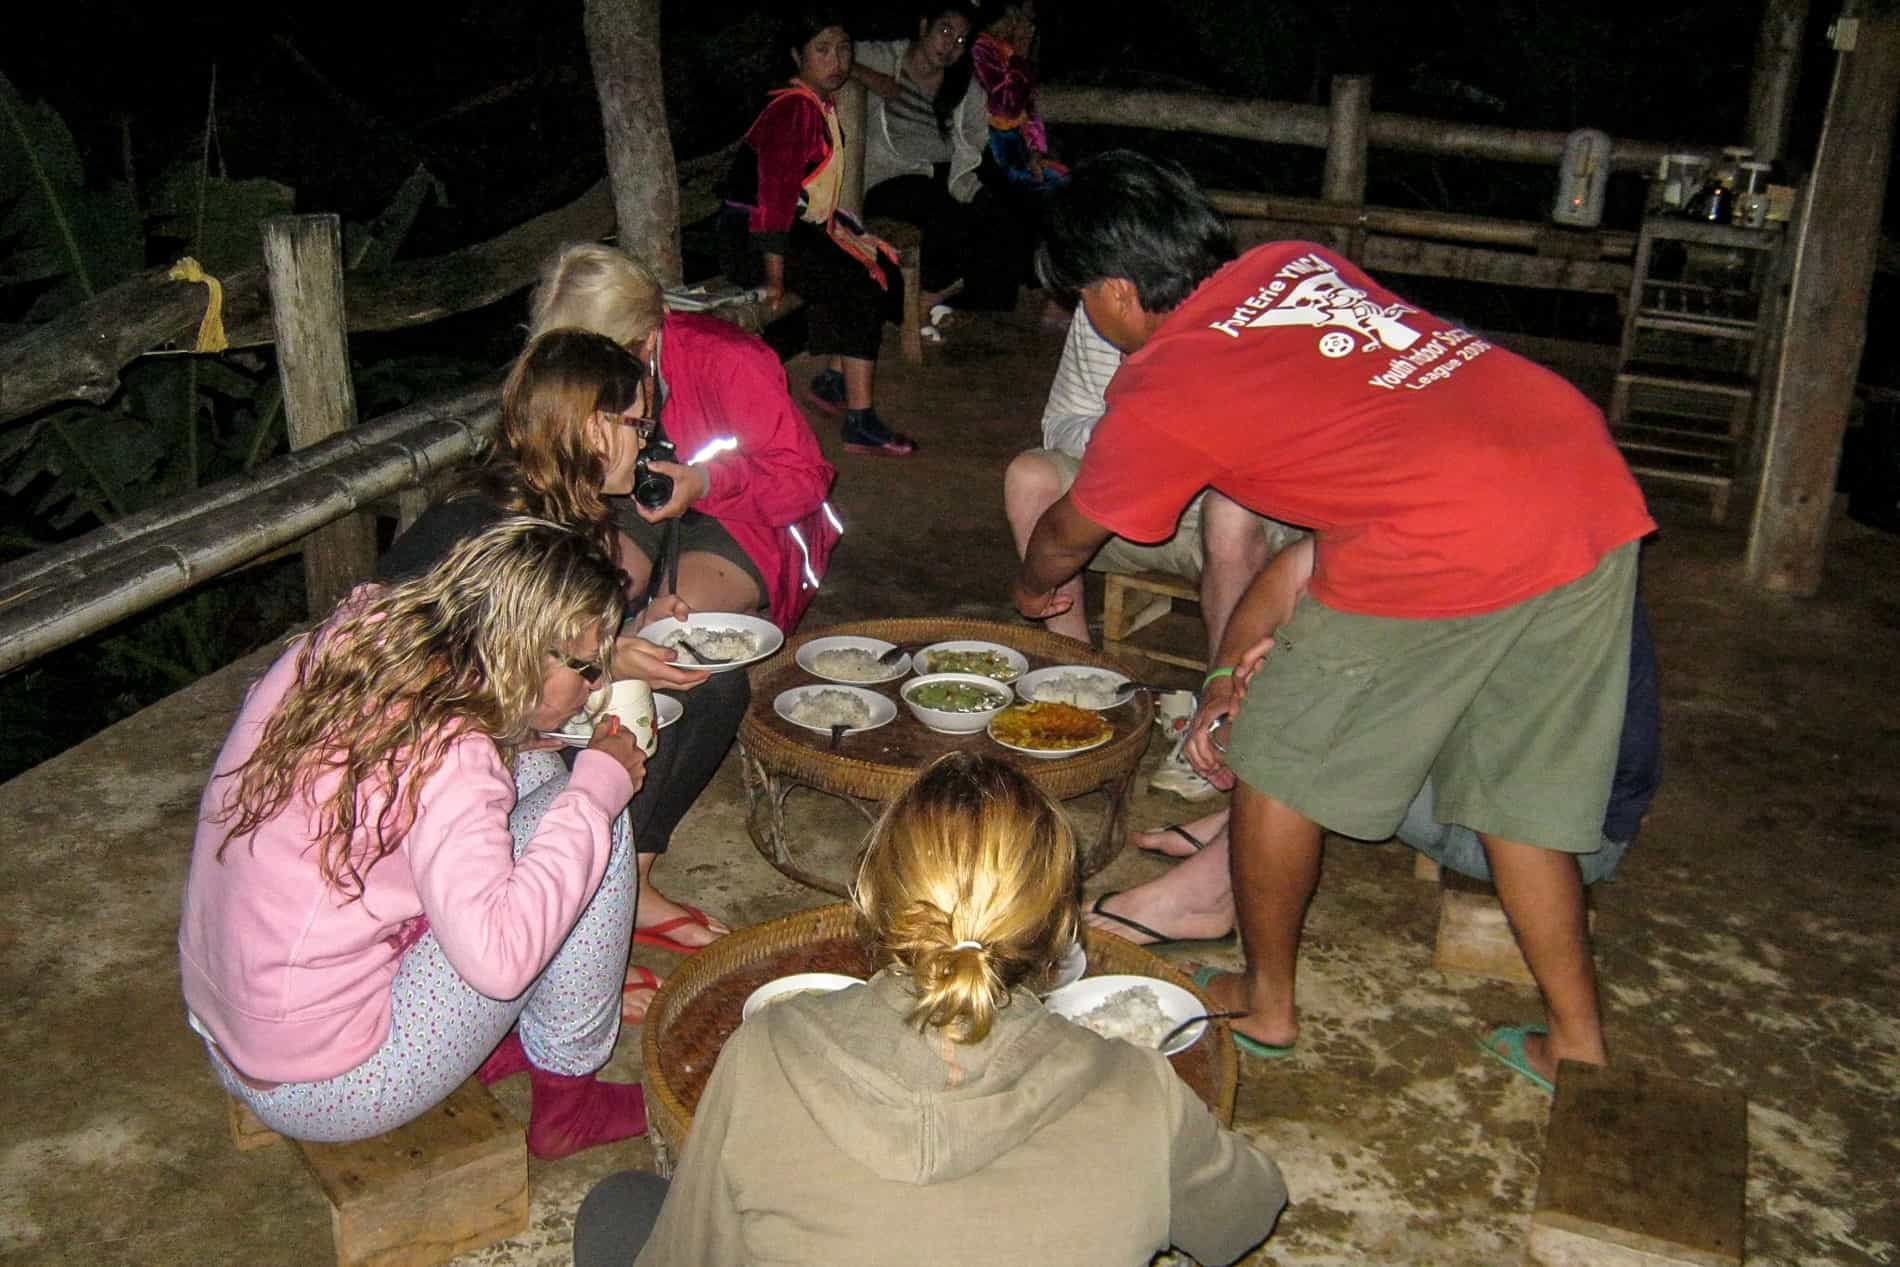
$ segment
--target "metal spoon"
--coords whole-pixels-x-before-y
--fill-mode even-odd
[[[1175,1038],[1194,1025],[1215,1020],[1240,1018],[1249,1014],[1245,1011],[1221,1011],[1196,1016],[1182,1022],[1169,1031],[1156,1045],[1157,1050],[1165,1050]]]
[[[908,653],[911,644],[897,644],[879,655],[877,659],[879,664],[887,668],[895,667]]]
[[[697,645],[682,630],[678,636],[678,644],[684,646],[693,656],[699,664],[710,666],[722,665],[734,662],[738,657],[719,657],[705,651]]]
[[[1136,693],[1144,690],[1156,695],[1167,694],[1182,690],[1182,688],[1153,683],[1136,681],[1127,681],[1116,688],[1117,695],[1110,707],[1117,707],[1133,698]]]
[[[828,745],[828,750],[834,751],[838,749],[842,738],[851,727],[849,723],[835,723],[830,726],[830,737]]]

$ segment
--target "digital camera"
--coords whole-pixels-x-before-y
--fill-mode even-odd
[[[674,494],[675,482],[671,476],[652,469],[650,464],[654,461],[674,463],[678,460],[675,446],[666,435],[663,428],[657,426],[637,458],[631,496],[637,505],[648,510],[656,510],[664,506]]]

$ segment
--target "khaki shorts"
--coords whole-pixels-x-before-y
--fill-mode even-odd
[[[1428,774],[1437,789],[1436,818],[1505,839],[1579,854],[1599,849],[1625,707],[1638,546],[1633,542],[1605,556],[1593,571],[1574,582],[1494,613],[1442,620],[1409,620],[1345,614],[1303,597],[1256,677],[1233,727],[1227,763],[1249,785],[1340,834],[1371,840],[1392,836]]]
[[[1202,508],[1207,495],[1204,491],[1193,499],[1181,516],[1174,535],[1158,543],[1142,544],[1112,535],[1087,565],[1090,570],[1107,573],[1132,574],[1149,571],[1161,572],[1196,580],[1200,579],[1204,554],[1201,537]],[[1079,460],[1058,450],[1038,449],[1028,451],[1052,464],[1058,474],[1061,492],[1066,493],[1073,483],[1080,468]],[[1304,535],[1301,531],[1256,515],[1267,539],[1269,558]]]

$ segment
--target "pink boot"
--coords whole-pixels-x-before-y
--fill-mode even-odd
[[[530,1066],[532,1100],[527,1138],[529,1151],[540,1159],[555,1160],[597,1145],[644,1135],[647,1128],[647,1114],[641,1085],[601,1082],[595,1075],[563,1076]]]
[[[478,1069],[475,1076],[483,1085],[487,1086],[519,1073],[528,1071],[531,1067],[517,1032],[512,1029]]]

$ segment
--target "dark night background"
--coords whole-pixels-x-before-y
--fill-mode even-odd
[[[580,3],[395,2],[382,4],[192,5],[124,3],[12,6],[0,46],[0,68],[23,99],[53,106],[74,135],[90,185],[129,180],[142,197],[165,169],[202,154],[213,67],[217,69],[211,173],[274,180],[295,189],[295,210],[335,212],[351,224],[371,221],[420,165],[438,182],[400,253],[426,257],[482,240],[573,199],[605,173]],[[1182,0],[1139,6],[1039,0],[1044,81],[1152,88],[1323,104],[1333,73],[1371,73],[1374,110],[1556,132],[1595,126],[1615,136],[1710,149],[1741,142],[1760,6],[1726,0],[1605,7],[1520,0],[1282,4]],[[771,12],[760,5],[666,0],[663,25],[666,89],[674,151],[683,159],[717,150],[736,137],[789,66],[774,40]],[[176,686],[140,679],[134,651],[109,662],[84,647],[57,654],[0,683],[0,781]],[[518,298],[407,333],[353,339],[362,416],[496,368],[519,346]],[[1373,151],[1369,202],[1543,220],[1555,188],[1554,169]],[[1068,160],[1123,144],[1177,159],[1209,186],[1316,196],[1323,158],[1319,151],[1189,136],[1055,126],[1054,147]],[[1482,326],[1616,342],[1619,319],[1609,298],[1399,281],[1414,298]],[[241,653],[298,618],[295,577],[278,568],[275,599],[182,599]],[[1824,32],[1835,11],[1823,3],[1811,14],[1786,175],[1798,181],[1811,155],[1834,65]],[[79,530],[52,532],[19,495],[0,519],[4,553]],[[917,19],[905,6],[857,5],[859,39],[907,35]],[[1644,182],[1625,174],[1612,179],[1606,225],[1635,228]],[[1893,286],[1878,279],[1866,378],[1891,374],[1881,350]],[[32,288],[0,288],[0,329],[25,319]],[[185,252],[182,238],[148,234],[145,263],[166,264]],[[41,715],[18,700],[60,698],[67,706]],[[1900,197],[1889,193],[1888,236],[1900,220]]]

